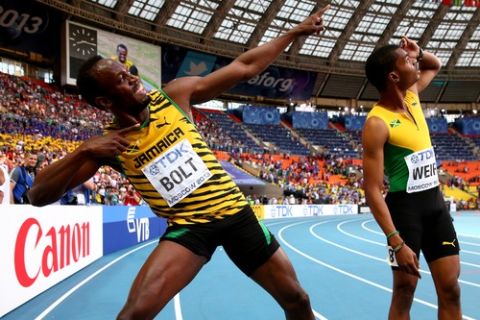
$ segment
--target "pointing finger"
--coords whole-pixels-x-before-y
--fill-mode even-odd
[[[324,7],[318,10],[316,13],[317,16],[321,16],[331,7],[329,3],[328,5],[327,5]]]
[[[135,123],[134,125],[124,128],[118,130],[117,133],[121,134],[131,131],[140,127],[140,124],[139,123]]]

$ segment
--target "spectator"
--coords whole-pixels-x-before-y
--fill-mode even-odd
[[[0,205],[5,205],[9,204],[11,200],[10,198],[10,194],[9,177],[8,170],[6,165],[2,163],[0,163]]]
[[[11,175],[10,184],[10,188],[12,196],[12,200],[11,203],[18,204],[28,204],[28,198],[26,197],[26,193],[32,186],[36,171],[37,165],[37,154],[32,152],[25,155],[24,163],[21,165],[14,168]]]

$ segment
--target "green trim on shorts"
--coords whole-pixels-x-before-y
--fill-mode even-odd
[[[271,235],[269,231],[265,225],[264,225],[263,221],[259,221],[259,223],[262,229],[266,239],[268,245],[270,245],[272,238],[271,240]]]
[[[188,228],[182,228],[180,229],[171,231],[167,233],[164,237],[167,238],[178,238],[186,234],[189,230]]]

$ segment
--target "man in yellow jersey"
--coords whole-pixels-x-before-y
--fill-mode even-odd
[[[257,220],[245,197],[208,148],[192,121],[190,106],[210,100],[238,83],[259,74],[298,37],[318,34],[323,28],[322,16],[329,6],[326,6],[286,33],[263,45],[245,52],[228,65],[204,77],[183,77],[168,83],[163,90],[147,93],[138,77],[132,75],[120,64],[112,60],[95,57],[87,61],[79,72],[77,84],[83,97],[94,106],[110,112],[115,116],[114,122],[106,128],[105,135],[88,140],[73,152],[40,172],[29,194],[32,205],[44,205],[59,199],[64,192],[86,180],[96,172],[101,165],[109,165],[124,173],[157,215],[167,218],[169,225],[159,244],[150,255],[134,281],[127,302],[117,318],[122,319],[151,319],[184,287],[190,282],[211,257],[217,246],[221,245],[232,260],[239,268],[272,295],[283,309],[287,319],[314,319],[307,293],[301,288],[293,268],[285,253],[265,225]]]
[[[368,115],[363,132],[363,147],[364,187],[367,201],[376,220],[386,236],[389,247],[389,257],[393,272],[393,293],[388,319],[410,319],[410,310],[420,273],[419,255],[422,251],[430,269],[435,285],[438,297],[438,319],[461,319],[460,291],[458,280],[460,271],[459,260],[459,245],[450,215],[446,208],[439,186],[435,155],[430,139],[428,128],[418,96],[421,91],[425,89],[441,68],[441,63],[435,55],[424,51],[413,41],[406,37],[402,37],[400,46],[389,45],[376,50],[367,60],[365,69],[368,80],[379,90],[380,98]],[[382,195],[384,180],[384,170],[389,182],[388,193],[384,199]]]
[[[137,68],[132,61],[128,59],[128,49],[126,45],[122,44],[118,44],[117,46],[116,53],[117,51],[117,56],[112,57],[112,60],[114,60],[118,61],[123,64],[128,71],[133,75],[137,75],[138,77],[138,70]]]

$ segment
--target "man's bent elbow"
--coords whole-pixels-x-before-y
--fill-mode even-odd
[[[32,192],[32,190],[28,190],[30,191],[27,191],[27,197],[29,201],[30,204],[34,206],[41,207],[49,204],[55,201],[50,201],[44,197],[42,197],[36,192]]]

